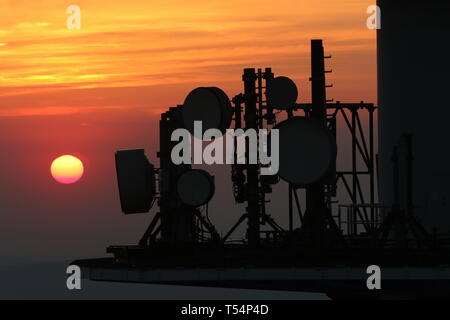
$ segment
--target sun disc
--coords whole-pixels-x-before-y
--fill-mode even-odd
[[[82,176],[84,172],[83,164],[80,159],[71,155],[64,155],[57,158],[52,162],[50,170],[53,178],[60,183],[65,184],[71,184],[77,182]]]

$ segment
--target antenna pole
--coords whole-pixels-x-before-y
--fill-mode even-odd
[[[303,232],[310,245],[314,247],[324,247],[324,238],[326,231],[326,219],[327,209],[325,203],[325,198],[324,181],[312,184],[306,188],[306,210],[304,218]],[[311,74],[312,104],[309,117],[318,121],[326,128],[326,82],[325,84],[324,50],[322,40],[311,40]]]
[[[260,242],[260,206],[259,183],[259,164],[249,164],[249,158],[248,153],[250,148],[247,140],[246,145],[246,157],[247,185],[246,183],[247,201],[248,227],[247,232],[249,246],[254,247],[258,246]],[[243,79],[244,83],[245,117],[245,130],[253,129],[258,133],[258,121],[256,87],[255,83],[257,78],[254,68],[244,69]]]
[[[192,230],[194,230],[194,215],[192,211],[188,211],[185,205],[184,205],[177,200],[176,191],[176,180],[178,175],[182,172],[190,169],[192,167],[186,164],[176,165],[171,161],[171,152],[176,142],[171,141],[171,136],[173,131],[179,128],[177,118],[181,108],[169,108],[171,109],[161,115],[160,126],[160,150],[158,154],[160,161],[160,168],[163,181],[161,185],[159,205],[160,208],[161,240],[168,243],[191,242],[195,241],[195,236]]]

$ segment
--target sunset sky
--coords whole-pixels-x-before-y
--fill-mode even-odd
[[[242,91],[241,72],[246,67],[272,67],[275,74],[288,76],[295,80],[300,90],[299,102],[309,102],[310,39],[323,38],[326,52],[334,57],[327,64],[333,71],[328,80],[335,86],[327,92],[334,100],[376,102],[376,80],[375,31],[366,29],[367,7],[376,1],[362,0],[319,0],[313,1],[291,0],[127,0],[33,0],[0,0],[0,162],[0,264],[43,259],[79,258],[102,254],[109,243],[135,243],[150,216],[125,217],[121,215],[115,182],[114,153],[116,149],[145,148],[150,159],[156,163],[157,118],[162,110],[182,103],[187,93],[198,86],[219,86],[231,97]],[[61,185],[52,180],[49,169],[52,160],[63,154],[75,154],[85,163],[85,176],[75,185]],[[66,26],[68,5],[78,5],[81,9],[81,30],[69,30]],[[229,225],[236,217],[220,218],[220,211],[215,218]],[[229,193],[228,185],[222,189]]]

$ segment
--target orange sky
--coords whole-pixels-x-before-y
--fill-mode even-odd
[[[196,85],[219,85],[231,95],[239,93],[241,69],[245,67],[272,67],[276,74],[288,75],[296,80],[304,99],[309,96],[309,39],[323,37],[328,54],[332,52],[334,59],[329,63],[334,72],[330,79],[336,87],[329,91],[330,97],[342,100],[375,100],[375,32],[366,28],[366,8],[374,1],[360,0],[322,0],[310,1],[288,0],[230,0],[224,1],[206,0],[127,0],[71,1],[51,0],[0,0],[0,7],[3,13],[0,23],[0,116],[69,114],[101,108],[114,109],[132,107],[147,108],[156,112],[162,108],[182,103],[185,95]],[[66,26],[66,8],[72,4],[80,5],[83,24],[81,30],[68,30]],[[130,92],[140,98],[127,96]],[[114,90],[126,87],[135,89]]]
[[[344,101],[376,101],[376,75],[375,32],[366,28],[366,9],[375,0],[259,0],[69,0],[0,0],[0,166],[0,225],[9,226],[0,233],[0,262],[51,259],[69,259],[103,255],[105,246],[112,244],[136,243],[152,215],[121,216],[114,169],[114,152],[121,149],[144,148],[151,161],[157,165],[156,153],[158,149],[158,115],[161,110],[183,103],[185,96],[197,86],[219,86],[232,97],[242,91],[241,70],[248,67],[272,67],[276,75],[284,75],[295,79],[300,91],[299,102],[309,102],[310,38],[323,38],[327,54],[333,54],[333,59],[326,62],[333,71],[328,80],[335,86],[328,90],[329,98]],[[222,232],[233,224],[244,209],[235,210],[231,192],[228,167],[217,169],[216,195],[211,204],[211,219],[220,224]],[[59,185],[50,175],[50,162],[61,154],[74,154],[84,162],[85,172],[81,180],[73,185]],[[82,30],[67,30],[66,25],[66,8],[74,3],[81,6]],[[273,205],[281,205],[272,213],[284,223],[284,200]]]

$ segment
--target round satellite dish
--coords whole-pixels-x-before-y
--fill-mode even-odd
[[[154,166],[148,161],[143,149],[137,149],[135,150],[121,150],[116,152],[115,157],[117,177],[121,206],[124,214],[144,213],[149,211],[156,192],[156,186],[154,172]]]
[[[205,204],[209,202],[213,196],[215,191],[213,177],[203,170],[197,169],[192,169],[187,171],[180,175],[177,182],[177,192],[179,197],[183,203],[190,206],[197,207]]]
[[[267,86],[266,97],[267,95],[267,101],[270,106],[277,109],[289,109],[295,106],[298,96],[298,90],[296,84],[289,78],[282,76],[273,79]]]
[[[303,117],[293,117],[278,124],[273,128],[279,130],[279,168],[278,175],[284,180],[299,187],[306,186],[319,181],[327,175],[332,167],[336,158],[336,146],[333,138],[330,132],[317,121],[312,119],[307,119]]]
[[[231,123],[233,111],[229,98],[221,89],[214,87],[201,87],[195,89],[189,93],[184,102],[182,111],[184,127],[194,136],[194,121],[202,121],[202,136],[197,138],[202,139],[203,133],[209,129],[217,129],[224,133],[229,127]]]

